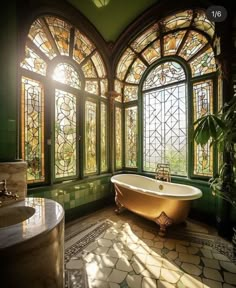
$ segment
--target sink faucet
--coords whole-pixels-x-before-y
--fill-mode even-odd
[[[16,200],[19,196],[17,194],[13,194],[13,193],[8,191],[6,185],[6,179],[5,179],[1,181],[0,180],[0,185],[3,185],[2,190],[0,192],[0,198],[9,198],[14,199]],[[1,204],[1,200],[0,202]]]

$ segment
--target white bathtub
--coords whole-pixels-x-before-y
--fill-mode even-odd
[[[201,190],[195,187],[156,180],[144,176],[132,174],[120,174],[112,177],[111,180],[115,187],[115,200],[117,207],[116,213],[120,213],[124,207],[125,208],[157,223],[160,227],[160,234],[161,236],[165,235],[166,227],[172,224],[184,222],[188,215],[190,209],[190,205],[192,200],[200,198],[202,194]]]

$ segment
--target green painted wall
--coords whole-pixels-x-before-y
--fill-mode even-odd
[[[75,7],[83,13],[97,29],[106,41],[115,41],[118,37],[133,20],[137,18],[137,16],[142,14],[145,10],[154,4],[159,2],[159,0],[111,0],[107,6],[98,9],[92,0],[66,0],[69,2]]]
[[[17,116],[16,112],[17,108],[16,95],[16,74],[17,69],[16,65],[17,61],[16,38],[16,4],[13,0],[11,3],[6,3],[6,8],[4,8],[4,13],[2,13],[0,23],[1,26],[0,35],[1,50],[0,55],[0,68],[1,66],[0,75],[0,161],[7,160],[14,160],[16,157],[16,122]]]

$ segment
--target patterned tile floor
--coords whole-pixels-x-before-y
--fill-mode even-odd
[[[114,207],[108,207],[81,218],[66,225],[66,239],[71,238],[78,230],[82,231],[86,228],[100,221],[107,219],[114,224],[83,249],[83,261],[81,262],[85,269],[89,288],[156,288],[170,288],[174,287],[183,288],[227,288],[236,287],[236,266],[223,250],[215,249],[219,247],[230,247],[231,244],[217,236],[216,232],[213,228],[201,223],[188,219],[185,225],[180,225],[169,227],[168,232],[165,238],[158,236],[158,229],[156,224],[130,212],[126,211],[119,215],[114,214]]]

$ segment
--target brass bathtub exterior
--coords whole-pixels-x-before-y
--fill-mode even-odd
[[[164,236],[166,232],[166,227],[170,225],[175,224],[181,223],[185,221],[188,215],[190,208],[191,200],[179,200],[175,199],[161,198],[157,196],[146,193],[141,193],[137,191],[130,189],[124,187],[114,183],[115,191],[115,200],[117,207],[116,213],[120,213],[124,207],[125,208],[144,217],[157,223],[160,227],[160,231],[159,235]]]

